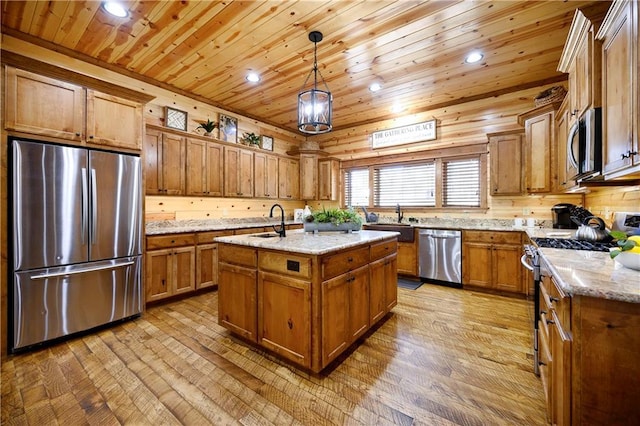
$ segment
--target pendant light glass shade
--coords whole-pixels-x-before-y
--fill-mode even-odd
[[[307,77],[301,90],[298,95],[298,128],[301,132],[309,134],[319,134],[328,132],[332,130],[332,96],[317,66],[317,42],[321,41],[323,37],[321,32],[314,31],[309,34],[309,38],[314,44],[314,63],[313,68]],[[313,74],[313,88],[305,89],[309,80]],[[327,90],[318,89],[318,76],[320,77],[320,81]]]

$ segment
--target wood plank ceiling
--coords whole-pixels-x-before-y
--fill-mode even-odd
[[[318,66],[334,97],[334,130],[393,118],[392,106],[397,103],[405,108],[403,114],[410,114],[521,89],[554,83],[566,79],[556,69],[575,9],[598,2],[588,1],[417,1],[403,0],[345,1],[124,1],[130,13],[125,19],[109,16],[96,1],[2,1],[2,32],[142,79],[236,113],[287,129],[296,130],[297,95],[313,65],[313,43],[308,40],[309,31],[318,30],[324,34],[324,40],[318,43]],[[473,50],[483,51],[484,59],[474,65],[464,64],[464,57]],[[261,83],[248,83],[244,77],[251,70],[261,75]],[[374,94],[368,87],[373,82],[381,83],[382,89]]]

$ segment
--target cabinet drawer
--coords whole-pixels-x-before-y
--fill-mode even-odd
[[[568,332],[571,329],[570,318],[570,308],[571,298],[566,295],[559,287],[558,283],[552,278],[548,290],[548,296],[552,309],[555,310],[557,316],[560,323],[560,328]]]
[[[200,232],[196,234],[197,242],[199,244],[206,244],[214,242],[214,238],[222,236],[226,236],[233,235],[233,231],[221,230],[223,231],[214,231]]]
[[[224,244],[219,244],[218,256],[219,262],[223,262],[225,263],[246,266],[255,268],[257,265],[257,252],[255,249],[232,245]]]
[[[269,271],[295,277],[306,278],[311,278],[311,258],[289,254],[278,253],[261,251],[259,254],[258,263],[260,270]]]
[[[355,269],[368,263],[369,261],[369,245],[344,252],[322,258],[322,274],[323,280],[325,280]]]
[[[195,234],[191,233],[186,234],[175,234],[156,236],[148,236],[146,239],[146,249],[149,250],[167,248],[186,246],[191,245],[195,245],[196,237],[195,239]]]
[[[387,256],[397,252],[398,245],[397,240],[393,240],[389,241],[384,241],[380,243],[370,245],[370,257],[371,261],[379,259]]]
[[[487,232],[489,231],[484,231],[466,230],[463,234],[464,242],[479,242],[499,244],[516,244],[518,245],[522,244],[522,234],[519,232],[497,231]]]

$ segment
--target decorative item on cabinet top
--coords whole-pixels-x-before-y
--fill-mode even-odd
[[[215,129],[219,127],[219,124],[209,119],[208,118],[206,122],[200,122],[200,125],[194,130],[203,129],[204,131],[204,135],[207,136],[212,136]]]
[[[219,129],[220,127],[220,139],[227,142],[237,143],[237,139],[238,121],[236,118],[232,117],[222,114],[220,114]]]
[[[264,135],[260,135],[260,145],[262,149],[273,151],[273,137]]]
[[[555,102],[561,102],[566,95],[567,91],[563,86],[555,86],[545,90],[536,96],[534,103],[536,107],[543,106]]]
[[[260,137],[254,133],[252,132],[244,132],[240,141],[244,144],[251,146],[259,146],[260,142]]]
[[[187,129],[187,121],[188,113],[171,107],[166,106],[165,109],[165,126],[171,128],[186,131]]]

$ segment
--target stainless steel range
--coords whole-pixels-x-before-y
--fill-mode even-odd
[[[608,252],[610,247],[615,247],[617,243],[611,242],[597,242],[563,238],[531,238],[537,247],[578,250],[599,251]]]

